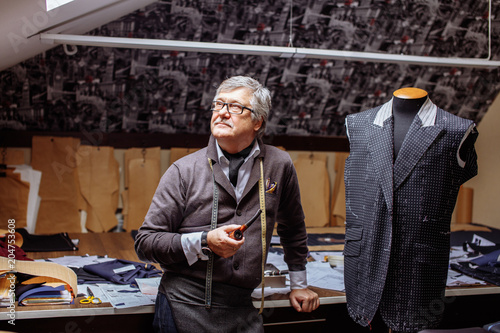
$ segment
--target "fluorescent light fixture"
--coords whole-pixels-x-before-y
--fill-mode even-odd
[[[66,4],[75,0],[46,0],[46,11],[49,11]]]
[[[215,53],[260,55],[280,57],[281,56],[293,56],[295,49],[291,48],[240,44],[214,43],[150,39],[111,37],[80,35],[48,34],[41,34],[40,38],[43,43],[49,43],[73,45],[80,45],[106,47],[143,49],[164,50]]]
[[[433,57],[367,52],[303,48],[267,46],[242,44],[213,43],[169,40],[110,37],[82,35],[53,34],[40,34],[41,43],[54,44],[79,45],[105,47],[164,50],[195,52],[235,54],[256,55],[289,58],[300,58],[333,59],[351,61],[396,63],[411,64],[427,66],[491,68],[500,67],[500,61],[475,58],[455,58]]]
[[[360,52],[336,50],[296,48],[296,55],[302,55],[306,58],[333,59],[368,62],[397,63],[402,63],[419,65],[432,66],[461,67],[481,67],[492,68],[500,66],[500,61],[494,61],[476,58],[452,58],[423,56],[405,55],[381,53],[369,52]]]

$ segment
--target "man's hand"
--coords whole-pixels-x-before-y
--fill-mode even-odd
[[[318,294],[311,290],[307,289],[292,289],[292,290],[289,296],[290,301],[293,308],[298,312],[311,312],[318,308],[320,304]]]
[[[244,243],[244,238],[240,240],[236,240],[227,236],[230,232],[235,230],[240,227],[240,225],[233,224],[229,225],[225,225],[210,231],[207,235],[207,241],[210,248],[213,252],[223,258],[228,258],[234,255],[237,251]]]

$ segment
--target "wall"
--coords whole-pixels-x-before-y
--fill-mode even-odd
[[[298,158],[299,154],[308,153],[321,154],[325,154],[327,158],[327,165],[328,173],[330,181],[330,188],[333,189],[335,177],[334,165],[335,161],[335,152],[322,152],[300,151],[288,151],[292,160],[294,161]],[[123,173],[125,149],[115,149],[115,159],[119,162],[120,166],[120,194],[124,189],[124,171]],[[170,165],[170,150],[166,149],[161,149],[161,174],[163,174]],[[119,207],[122,207],[121,197],[120,199]]]
[[[498,96],[481,122],[478,126],[479,136],[476,144],[476,148],[478,156],[478,175],[464,185],[474,189],[473,222],[491,226],[496,228],[500,228],[500,179],[499,175],[500,157],[500,133],[499,129],[500,119],[500,99]]]
[[[335,165],[336,153],[332,152],[304,151],[295,150],[293,151],[287,151],[294,162],[298,159],[299,155],[303,154],[310,155],[310,154],[326,156],[326,164],[329,180],[330,196],[326,202],[330,207],[335,183],[336,173],[334,169]],[[120,167],[120,185],[119,194],[120,192],[118,207],[123,209],[123,204],[121,194],[124,190],[125,177],[124,176],[124,165],[126,149],[114,149],[114,156]],[[161,174],[163,174],[170,165],[170,149],[162,149],[160,155]],[[15,147],[12,149],[23,150],[25,164],[31,165],[31,148],[26,148]],[[308,196],[308,191],[301,188],[301,194],[303,197]],[[318,191],[309,195],[318,195]],[[316,209],[322,210],[321,205]],[[310,213],[314,216],[314,211]]]
[[[464,186],[474,188],[473,216],[473,222],[491,226],[496,228],[500,228],[500,206],[499,202],[500,194],[500,178],[498,174],[498,170],[500,163],[500,132],[497,125],[500,124],[500,97],[497,97],[481,122],[478,126],[479,136],[476,145],[478,156],[479,171],[477,176],[467,182]],[[332,189],[334,185],[335,173],[333,169],[335,158],[335,152],[318,152],[327,154],[327,164],[330,180],[330,185]],[[125,149],[115,149],[115,158],[119,162],[121,170],[120,193],[124,190],[123,182],[124,184],[123,166]],[[169,165],[170,155],[170,150],[166,149],[162,149],[161,154],[161,169],[163,174]],[[15,149],[24,150],[25,164],[31,164],[31,149],[15,147]],[[293,161],[301,153],[307,153],[307,151],[288,151]],[[119,207],[122,207],[121,198],[120,199]]]

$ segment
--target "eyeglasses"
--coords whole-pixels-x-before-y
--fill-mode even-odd
[[[218,112],[224,108],[227,104],[227,109],[230,114],[242,114],[244,110],[245,109],[250,110],[248,111],[254,112],[254,110],[240,104],[236,103],[226,103],[222,101],[217,100],[212,102],[211,109],[212,112]]]

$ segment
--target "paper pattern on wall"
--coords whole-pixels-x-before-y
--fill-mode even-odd
[[[114,157],[114,148],[110,147],[103,147],[85,146],[81,145],[78,152],[81,157],[81,163],[79,164],[78,171],[82,194],[87,204],[86,209],[87,213],[86,228],[93,232],[105,232],[110,230],[118,224],[115,213],[118,207],[119,195],[119,166]]]
[[[350,153],[346,153],[337,152],[335,155],[334,172],[335,170],[335,182],[333,188],[331,208],[331,226],[343,226],[346,218],[345,191],[344,172],[345,166],[345,162],[349,154]]]
[[[128,193],[128,216],[127,225],[123,227],[127,230],[137,230],[142,224],[149,208],[160,179],[160,164],[155,160],[134,159],[130,161],[128,166],[130,175]]]
[[[8,221],[14,221],[13,225],[17,228],[25,228],[27,225],[28,202],[30,186],[28,182],[22,181],[19,174],[15,174],[13,168],[9,168],[5,170],[6,176],[0,178],[0,229],[9,229],[8,225],[9,225]]]
[[[456,223],[472,223],[473,210],[473,198],[474,190],[473,188],[461,186],[457,197],[457,201],[455,209],[456,219]]]
[[[159,164],[161,160],[161,147],[150,147],[148,148],[130,148],[125,151],[124,158],[125,171],[124,174],[124,182],[125,188],[128,188],[129,184],[130,173],[127,167],[132,159],[141,159],[146,160],[144,159],[152,160],[150,159],[157,160]]]
[[[305,222],[307,227],[323,227],[328,225],[330,213],[330,181],[326,165],[327,155],[323,153],[299,154],[297,159],[294,163],[297,173],[299,183],[302,205],[305,215]]]
[[[122,209],[123,219],[123,228],[126,230],[132,230],[137,229],[143,222],[146,212],[143,212],[146,206],[149,207],[153,195],[161,176],[161,151],[160,147],[151,147],[149,148],[133,148],[127,149],[124,155],[124,161],[125,189],[122,193],[123,211]],[[138,177],[143,180],[146,179],[144,185],[151,187],[147,190],[141,187],[140,182],[134,182],[133,187],[135,189],[131,192],[130,187],[130,162],[135,159],[145,162],[147,160],[148,168],[152,168],[151,173],[143,174],[145,166],[139,169]],[[136,192],[135,187],[140,191],[153,192],[150,197],[149,194],[145,197],[132,193]],[[129,214],[132,214],[132,222],[129,224]]]
[[[32,142],[32,167],[42,172],[42,176],[39,193],[41,200],[36,227],[36,234],[50,234],[62,232],[81,232],[80,217],[79,211],[83,204],[80,188],[77,169],[79,160],[77,154],[80,143],[79,139],[67,137],[56,137],[34,136]]]
[[[179,159],[192,153],[200,149],[190,148],[184,148],[172,147],[170,150],[170,165]]]

